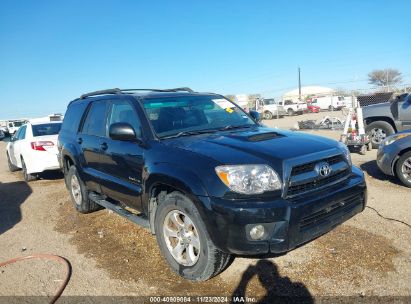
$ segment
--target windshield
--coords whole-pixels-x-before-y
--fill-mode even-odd
[[[264,99],[264,103],[265,105],[269,105],[276,104],[276,103],[274,99]]]
[[[147,99],[142,102],[148,118],[156,133],[160,138],[175,135],[184,132],[189,132],[214,131],[225,128],[231,127],[245,127],[256,126],[255,122],[251,119],[239,108],[229,100],[215,96],[185,96],[181,97],[163,98]]]
[[[49,124],[44,124],[32,125],[33,137],[49,135],[54,135],[58,134],[61,128],[62,123],[47,123]]]

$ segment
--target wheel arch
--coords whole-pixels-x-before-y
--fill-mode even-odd
[[[384,121],[388,123],[394,128],[395,132],[397,132],[398,131],[394,122],[390,117],[382,116],[373,116],[364,119],[365,127],[366,127],[370,124],[377,121]]]

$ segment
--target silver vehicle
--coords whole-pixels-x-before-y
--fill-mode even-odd
[[[378,150],[377,157],[377,164],[381,171],[388,175],[394,176],[398,177],[405,186],[411,187],[411,130],[407,130],[390,136],[383,140]]]

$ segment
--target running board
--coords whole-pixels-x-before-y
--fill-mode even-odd
[[[147,229],[150,229],[150,225],[148,219],[142,216],[139,216],[128,211],[121,207],[106,200],[101,198],[98,194],[92,193],[89,194],[89,199],[101,206],[112,211],[129,220],[136,224],[141,226]]]

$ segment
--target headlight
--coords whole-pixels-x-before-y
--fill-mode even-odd
[[[238,193],[247,194],[260,194],[268,191],[272,191],[281,189],[281,182],[276,172],[270,167],[266,165],[234,165],[219,166],[214,169],[223,183],[233,191]]]
[[[352,166],[352,163],[351,156],[350,152],[348,148],[344,143],[340,142],[339,143],[339,147],[343,150],[344,154],[345,157],[349,165]]]
[[[399,134],[393,135],[385,139],[383,143],[385,145],[389,145],[396,141],[400,139],[405,138],[409,136],[411,136],[411,133],[402,133],[404,134]]]

